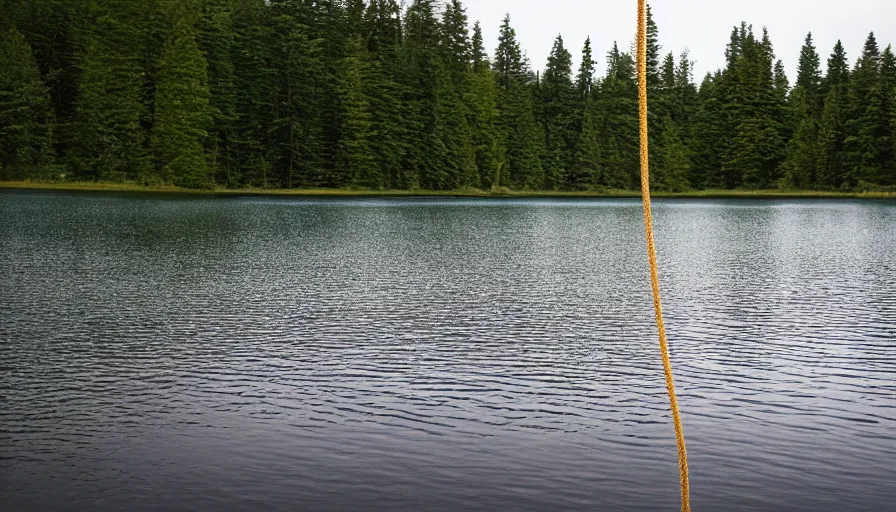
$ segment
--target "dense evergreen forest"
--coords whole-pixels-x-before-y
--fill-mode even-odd
[[[405,5],[389,0],[0,0],[0,179],[70,179],[181,185],[188,187],[327,187],[389,189],[455,189],[586,190],[635,189],[638,183],[637,94],[633,53],[615,44],[606,53],[604,74],[589,40],[581,47],[581,65],[574,71],[568,43],[558,36],[543,71],[535,72],[519,44],[509,16],[502,22],[498,46],[489,54],[478,22],[471,26],[461,1],[412,0]],[[854,190],[896,187],[896,60],[890,46],[882,51],[872,32],[852,65],[839,41],[828,56],[825,70],[810,33],[801,52],[796,80],[790,85],[767,32],[745,24],[732,28],[725,67],[695,82],[688,54],[662,54],[657,24],[649,20],[648,65],[653,180],[656,189],[672,191],[709,188]]]

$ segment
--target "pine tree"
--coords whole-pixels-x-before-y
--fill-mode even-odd
[[[817,176],[819,184],[826,188],[842,188],[845,183],[845,164],[843,151],[846,132],[846,119],[848,108],[848,93],[849,71],[845,49],[838,40],[827,63],[827,74],[822,83],[822,92],[824,96],[824,104],[819,129],[819,145],[820,149]]]
[[[468,27],[468,20],[465,9],[459,0],[450,0],[443,13],[441,32],[442,37],[440,54],[442,62],[438,93],[439,137],[446,149],[446,165],[449,179],[444,185],[448,188],[479,186],[479,178],[471,124],[471,114],[468,96],[468,78],[472,70],[471,55],[472,51]]]
[[[485,49],[481,25],[480,21],[475,21],[471,45],[471,62],[474,71],[478,71],[488,63],[488,57]]]
[[[595,79],[595,67],[596,63],[593,58],[593,52],[590,37],[587,37],[583,47],[581,60],[579,70],[576,76],[575,85],[577,94],[580,102],[585,101],[591,94]]]
[[[307,97],[307,105],[314,110],[314,118],[306,123],[316,138],[316,152],[305,167],[312,172],[304,177],[306,182],[325,187],[343,187],[350,181],[351,177],[338,170],[336,155],[340,144],[341,114],[339,108],[340,96],[338,91],[343,60],[352,50],[352,30],[347,26],[348,14],[346,0],[302,0],[306,10],[298,18],[299,23],[307,25],[309,39],[319,50],[308,56],[310,65],[307,71],[312,90]]]
[[[75,112],[75,101],[80,73],[78,65],[78,44],[76,36],[77,28],[91,21],[89,17],[90,9],[86,9],[83,2],[72,2],[68,0],[10,0],[0,3],[0,34],[14,27],[32,48],[34,58],[43,81],[48,87],[55,119],[54,145],[60,156],[64,156],[70,141],[79,136],[79,132],[71,125]]]
[[[465,99],[470,116],[471,137],[475,155],[476,166],[478,174],[478,186],[487,189],[498,184],[500,171],[505,157],[496,132],[498,126],[497,91],[496,81],[484,48],[480,23],[476,21],[472,41],[472,72],[468,77],[468,94]]]
[[[658,28],[653,18],[650,5],[647,5],[646,14],[647,33],[646,34],[647,81],[649,89],[655,89],[660,85],[661,81],[660,58],[662,47],[658,41]]]
[[[188,11],[177,19],[169,34],[157,66],[158,74],[156,81],[154,122],[151,137],[152,151],[164,181],[187,187],[202,188],[211,186],[213,177],[207,165],[203,145],[212,122],[212,113],[209,103],[209,93],[206,61],[198,46],[194,26],[196,16]]]
[[[568,180],[567,174],[572,164],[576,136],[575,129],[575,112],[576,106],[574,85],[572,81],[572,55],[565,49],[562,37],[558,35],[554,43],[540,87],[540,107],[541,121],[546,137],[545,143],[546,149],[545,156],[546,186],[551,189],[559,189],[566,188]]]
[[[595,97],[595,107],[598,114],[596,121],[599,137],[598,142],[600,158],[596,166],[602,171],[595,186],[614,189],[633,189],[637,186],[639,171],[639,156],[637,105],[637,88],[634,60],[630,54],[620,52],[616,42],[607,55],[607,74],[601,82]]]
[[[661,89],[665,96],[675,88],[676,67],[673,54],[670,52],[664,58],[660,71],[660,79],[659,84]]]
[[[811,32],[806,37],[800,56],[796,84],[791,97],[791,103],[796,123],[796,129],[788,145],[787,156],[784,166],[788,186],[798,188],[815,188],[818,183],[817,173],[821,151],[819,137],[819,133],[822,111],[820,59],[815,49]]]
[[[440,50],[441,28],[436,16],[434,0],[415,0],[408,9],[405,18],[405,38],[403,48],[406,70],[402,75],[405,93],[404,101],[410,110],[408,136],[408,148],[403,165],[408,189],[421,188],[434,190],[450,188],[457,176],[449,172],[447,148],[442,139],[442,126],[439,116],[442,73]]]
[[[236,127],[238,117],[237,108],[236,71],[233,58],[236,40],[233,18],[234,12],[234,0],[204,0],[202,14],[198,21],[198,29],[197,40],[207,62],[209,97],[212,116],[212,123],[206,143],[206,151],[209,156],[209,165],[218,182],[232,186],[238,184],[240,171],[235,149]]]
[[[465,8],[459,0],[450,0],[444,8],[442,22],[442,57],[446,68],[450,74],[453,87],[461,94],[463,94],[467,76],[471,68],[472,56],[472,46],[468,26],[468,19]],[[479,55],[480,62],[483,57]],[[479,37],[482,38],[480,29]]]
[[[375,137],[371,101],[367,93],[368,83],[371,79],[368,55],[360,36],[356,36],[354,51],[343,59],[341,77],[339,86],[341,135],[336,155],[338,170],[344,175],[349,177],[348,183],[354,186],[377,189],[385,188],[387,183],[376,163],[376,156],[372,148],[372,142]]]
[[[311,29],[312,17],[311,6],[300,0],[278,0],[272,3],[271,24],[275,35],[273,49],[273,65],[277,80],[277,85],[272,122],[271,143],[277,150],[273,164],[280,185],[290,188],[297,186],[340,186],[345,184],[334,180],[325,171],[323,117],[323,90],[326,86],[326,73],[323,62],[322,40],[314,36]]]
[[[569,185],[572,189],[581,190],[587,189],[595,185],[599,180],[598,162],[600,157],[598,144],[597,119],[593,92],[595,84],[595,64],[590,37],[584,43],[581,61],[575,83],[576,103],[574,135],[575,139],[570,166]]]
[[[691,131],[692,139],[689,146],[693,161],[693,165],[689,179],[691,186],[698,189],[713,188],[723,186],[719,173],[721,166],[722,158],[729,136],[725,128],[726,122],[726,109],[723,85],[724,79],[721,72],[705,76],[699,89],[697,100],[698,106],[694,114]]]
[[[876,183],[882,180],[882,169],[881,164],[882,156],[881,140],[885,137],[886,129],[880,114],[883,106],[883,96],[881,88],[880,65],[880,53],[874,33],[870,33],[866,41],[863,51],[856,64],[850,79],[848,98],[848,119],[846,123],[846,136],[844,140],[845,177],[844,187],[855,187],[861,183]]]
[[[662,47],[659,43],[659,32],[658,27],[653,18],[651,8],[648,4],[646,14],[646,65],[648,96],[649,147],[650,161],[654,163],[652,167],[656,171],[662,172],[658,167],[660,163],[661,143],[663,136],[662,131],[665,127],[664,119],[669,113],[669,90],[664,83],[664,73],[674,69],[674,60],[670,53],[664,61],[661,55]]]
[[[231,177],[230,182],[240,186],[270,187],[275,181],[271,168],[274,157],[275,146],[270,139],[273,129],[271,120],[277,88],[277,76],[271,61],[272,57],[273,37],[268,18],[268,10],[265,0],[238,0],[233,15],[234,43],[237,51],[232,54],[235,73],[235,101],[237,118],[233,146],[236,164],[240,170],[238,178]]]
[[[880,140],[881,155],[880,159],[881,171],[878,181],[879,185],[890,186],[896,185],[896,125],[894,121],[896,117],[896,58],[890,45],[882,52],[880,72],[881,103],[880,120],[882,127],[882,136]]]
[[[47,176],[53,171],[54,156],[52,150],[54,120],[48,87],[44,85],[30,46],[18,31],[11,29],[7,32],[0,34],[0,179],[37,178]]]
[[[399,7],[395,0],[372,0],[369,5],[365,17],[368,48],[371,56],[371,71],[372,79],[370,84],[375,138],[372,144],[378,168],[384,177],[388,188],[407,188],[412,185],[419,186],[418,182],[410,183],[402,165],[409,148],[407,133],[411,131],[409,106],[403,102],[404,89],[401,80],[405,71],[401,56],[401,46],[403,37]]]
[[[735,156],[735,136],[738,132],[738,125],[744,117],[743,113],[744,105],[741,82],[742,68],[748,64],[744,56],[744,43],[748,30],[746,23],[733,27],[725,52],[726,64],[724,69],[705,79],[700,89],[701,107],[696,120],[701,125],[694,130],[699,132],[699,141],[694,149],[695,170],[703,187],[718,188],[735,188],[742,183],[742,171],[731,164]]]
[[[80,37],[83,42],[84,54],[79,64],[80,76],[76,107],[77,140],[69,159],[76,174],[84,178],[118,181],[125,179],[155,181],[162,179],[151,168],[147,147],[147,133],[144,125],[149,117],[145,96],[145,80],[146,74],[143,51],[146,45],[144,26],[146,19],[140,9],[126,0],[108,0],[93,25],[87,28]]]
[[[511,187],[521,189],[537,189],[544,185],[544,171],[541,163],[544,135],[535,118],[532,92],[530,86],[532,82],[532,74],[516,39],[516,32],[510,25],[509,15],[503,19],[499,37],[499,45],[495,53],[494,69],[496,74],[498,90],[499,131],[503,140],[506,164],[499,164],[501,170],[493,186]]]
[[[692,80],[691,64],[688,52],[683,51],[677,65],[671,52],[665,57],[661,71],[661,82],[655,94],[655,101],[658,105],[654,112],[663,116],[663,122],[658,124],[655,146],[652,155],[658,189],[683,190],[690,187],[694,166],[692,154],[690,149],[693,120],[697,109],[697,89]]]
[[[678,63],[675,69],[674,82],[669,108],[673,121],[675,121],[682,133],[683,140],[689,140],[691,121],[696,112],[698,101],[698,90],[696,85],[693,81],[693,65],[689,58],[689,53],[686,49],[680,54]]]
[[[689,176],[691,172],[691,159],[686,146],[683,141],[677,124],[667,115],[664,121],[660,143],[660,150],[655,172],[651,176],[651,186],[660,191],[680,192],[689,188]]]
[[[734,136],[723,155],[721,170],[723,187],[730,188],[745,186],[751,188],[765,188],[776,185],[779,177],[779,167],[784,155],[783,146],[786,134],[785,120],[784,85],[780,71],[776,81],[773,49],[766,30],[761,40],[756,40],[751,27],[742,24],[736,39],[737,46],[732,63],[726,71],[727,77],[723,80],[727,117],[734,125]]]

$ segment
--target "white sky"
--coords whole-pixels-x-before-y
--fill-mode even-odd
[[[842,39],[852,66],[870,30],[874,32],[882,51],[890,43],[896,44],[896,0],[654,0],[650,3],[657,26],[663,55],[671,50],[676,56],[686,48],[690,49],[691,60],[696,61],[695,80],[699,83],[705,73],[724,66],[724,52],[732,27],[745,20],[760,34],[762,26],[767,26],[778,58],[783,60],[791,83],[795,78],[798,55],[807,32],[811,31],[821,58],[823,68],[837,39]],[[522,47],[529,57],[534,70],[543,70],[555,36],[562,33],[565,45],[573,55],[575,70],[579,63],[582,46],[587,36],[591,36],[599,76],[605,72],[605,55],[615,39],[623,50],[628,50],[635,33],[637,8],[636,0],[464,0],[470,22],[481,21],[487,50],[493,56],[502,17],[508,11]]]

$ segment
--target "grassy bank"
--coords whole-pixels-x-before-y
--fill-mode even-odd
[[[265,189],[255,188],[233,189],[218,188],[205,190],[189,189],[172,186],[148,186],[130,183],[81,182],[0,181],[0,189],[18,189],[78,191],[156,193],[210,196],[324,196],[347,197],[408,197],[415,196],[470,197],[531,197],[554,198],[614,198],[639,197],[641,192],[624,190],[564,192],[558,191],[517,191],[505,189],[498,191],[490,191],[470,188],[446,191],[412,190],[299,189]],[[653,197],[690,198],[753,198],[757,199],[792,198],[847,198],[896,199],[896,192],[840,192],[818,191],[742,190],[701,190],[672,193],[654,192]]]

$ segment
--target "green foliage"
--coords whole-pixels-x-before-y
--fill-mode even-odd
[[[832,189],[842,188],[845,183],[845,174],[844,143],[846,135],[846,124],[848,112],[848,88],[849,72],[846,53],[840,41],[838,40],[827,63],[827,74],[822,83],[822,92],[824,96],[824,102],[819,129],[819,146],[820,150],[817,175],[819,183],[822,187]]]
[[[277,148],[272,160],[277,181],[282,186],[290,188],[297,186],[330,186],[343,184],[327,183],[323,167],[325,162],[321,155],[324,149],[323,98],[322,90],[327,80],[326,71],[323,67],[323,40],[314,37],[311,27],[302,22],[309,14],[306,10],[311,8],[301,0],[279,0],[273,2],[270,23],[276,37],[272,48],[273,58],[271,63],[276,81],[271,118],[269,147]]]
[[[76,175],[86,178],[115,181],[127,179],[132,180],[152,181],[158,177],[153,171],[147,150],[148,142],[146,125],[149,115],[144,98],[146,91],[146,73],[143,50],[149,43],[141,22],[145,13],[126,0],[109,0],[98,11],[92,24],[79,36],[83,46],[83,55],[79,63],[80,78],[76,102],[76,122],[78,137],[74,140],[69,162]]]
[[[206,61],[196,42],[196,32],[193,27],[195,14],[187,12],[177,19],[168,36],[157,64],[154,122],[151,133],[151,146],[154,159],[161,172],[162,181],[185,187],[204,188],[212,186],[212,174],[207,165],[203,145],[213,120],[210,104]]]
[[[651,175],[651,187],[659,191],[674,192],[680,192],[689,189],[688,177],[691,173],[691,158],[677,125],[669,115],[664,119],[664,125],[661,131],[660,150],[656,165],[652,166],[654,170]]]
[[[872,32],[866,40],[863,51],[850,75],[844,145],[844,160],[845,172],[843,186],[850,188],[856,186],[861,182],[877,183],[884,177],[883,161],[885,157],[884,148],[881,144],[886,138],[888,128],[885,118],[882,114],[884,107],[884,93],[882,89],[880,64],[881,56],[876,39]]]
[[[54,164],[54,156],[52,152],[53,132],[53,117],[48,88],[44,85],[30,46],[18,31],[12,29],[0,35],[0,177],[7,180],[30,177],[42,177],[48,175]]]
[[[197,24],[197,41],[207,63],[209,97],[212,121],[205,144],[205,149],[211,171],[218,182],[229,185],[237,185],[240,171],[235,148],[238,122],[237,103],[237,79],[233,53],[236,43],[236,32],[234,22],[235,4],[234,0],[207,0],[202,7],[202,12]]]
[[[638,101],[634,58],[629,54],[620,52],[616,43],[607,54],[607,75],[600,83],[595,94],[594,104],[598,138],[599,156],[597,167],[602,172],[594,184],[599,187],[614,189],[635,189],[639,182]]]
[[[783,165],[785,173],[785,184],[790,188],[815,188],[819,186],[818,171],[821,152],[820,132],[823,110],[823,101],[820,93],[822,83],[819,56],[815,49],[811,33],[808,33],[800,55],[796,84],[790,98],[791,113],[796,125],[795,131],[788,144],[786,160]]]
[[[577,71],[562,35],[557,35],[543,73],[533,72],[507,15],[501,24],[498,45],[490,60],[479,23],[470,24],[462,0],[90,0],[0,0],[0,176],[30,179],[60,174],[66,166],[77,179],[137,182],[194,187],[304,187],[447,190],[456,188],[583,190],[636,189],[639,182],[637,88],[634,57],[614,44],[607,54],[607,71],[598,77],[591,40],[584,41]],[[896,186],[896,57],[870,36],[852,71],[839,41],[830,56],[825,77],[810,33],[805,40],[792,90],[766,30],[758,34],[745,22],[732,29],[724,67],[695,84],[688,54],[662,54],[659,30],[648,8],[647,57],[651,170],[655,189],[670,191],[706,188],[866,189]]]
[[[371,75],[369,57],[360,37],[356,37],[353,50],[343,59],[338,90],[340,99],[339,104],[340,129],[341,135],[337,152],[337,171],[348,178],[347,183],[354,187],[381,189],[385,188],[387,184],[377,165],[376,156],[373,150],[374,126],[370,97],[367,88]]]
[[[718,170],[721,168],[722,152],[729,142],[728,120],[723,93],[725,88],[721,71],[705,76],[700,87],[697,98],[698,107],[694,113],[691,125],[692,140],[690,145],[693,161],[693,165],[689,181],[694,188],[717,188],[721,186]]]
[[[891,186],[896,185],[896,58],[889,44],[882,54],[880,70],[881,107],[880,112],[881,135],[879,140],[880,148],[880,157],[881,171],[875,183],[885,186]]]
[[[566,188],[568,183],[567,173],[573,166],[573,155],[577,138],[576,115],[577,107],[576,90],[572,81],[572,55],[565,49],[562,37],[558,36],[555,40],[539,89],[540,95],[540,120],[545,133],[545,154],[546,188],[555,190]]]
[[[509,14],[503,20],[499,38],[499,45],[495,53],[494,69],[498,87],[497,101],[498,119],[498,130],[505,150],[504,159],[492,185],[522,189],[538,189],[544,185],[544,171],[541,160],[544,149],[544,131],[535,119],[532,74],[516,38],[515,30],[510,26]]]

